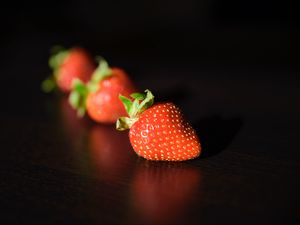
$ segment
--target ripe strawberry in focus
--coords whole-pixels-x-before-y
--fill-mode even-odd
[[[77,80],[74,81],[73,91],[72,91],[69,99],[71,104],[73,108],[77,109],[80,116],[84,115],[86,110],[88,114],[94,121],[102,123],[115,123],[117,119],[121,116],[126,116],[127,114],[122,104],[119,100],[119,94],[123,95],[128,96],[136,90],[132,82],[126,73],[122,70],[118,68],[110,68],[105,60],[101,59],[98,67],[93,74],[91,79],[85,86],[81,81]]]
[[[74,79],[78,79],[85,83],[89,80],[96,67],[94,61],[87,51],[79,47],[75,47],[68,50],[63,49],[59,47],[53,49],[53,54],[49,60],[49,66],[53,71],[53,75],[42,83],[42,87],[45,92],[50,92],[57,86],[62,92],[67,93],[71,91]]]
[[[161,103],[153,105],[154,97],[150,91],[146,90],[146,94],[135,93],[130,96],[136,100],[132,101],[124,96],[119,96],[124,105],[128,113],[129,117],[122,117],[118,119],[116,126],[118,130],[130,129],[129,135],[132,146],[135,152],[140,156],[150,160],[177,161],[182,161],[192,159],[198,157],[201,152],[201,148],[199,140],[195,131],[185,119],[180,109],[172,103]]]

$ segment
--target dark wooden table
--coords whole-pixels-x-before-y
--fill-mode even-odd
[[[199,134],[203,147],[203,153],[201,157],[191,161],[175,163],[150,162],[138,157],[131,149],[126,131],[122,133],[115,131],[114,126],[107,126],[93,123],[87,119],[78,120],[68,105],[65,97],[53,95],[45,95],[39,91],[39,84],[48,71],[46,63],[47,58],[46,45],[38,44],[38,38],[31,40],[29,36],[27,45],[17,46],[19,51],[7,55],[7,61],[2,63],[1,71],[2,79],[2,102],[0,122],[0,171],[1,177],[0,182],[1,224],[187,224],[297,224],[300,218],[299,195],[299,130],[300,122],[299,91],[298,78],[290,71],[273,67],[250,69],[246,67],[203,67],[195,61],[183,65],[174,63],[168,64],[163,61],[149,61],[138,58],[112,58],[115,64],[125,66],[141,89],[150,88],[156,95],[158,100],[172,100],[181,107]],[[26,56],[32,50],[30,57]]]

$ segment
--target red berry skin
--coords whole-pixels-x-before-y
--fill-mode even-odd
[[[194,130],[185,119],[180,109],[172,103],[161,103],[153,106],[146,110],[139,116],[138,121],[134,123],[130,129],[129,138],[135,152],[140,156],[150,160],[177,161],[182,161],[192,159],[198,157],[201,152],[201,147],[198,136]]]
[[[82,82],[86,83],[90,78],[96,67],[96,66],[92,58],[89,54],[88,52],[81,48],[77,47],[71,49],[67,56],[63,61],[63,62],[58,69],[56,76],[57,76],[57,84],[58,86],[63,92],[68,93],[71,91],[72,87],[72,83],[75,78],[79,78]]]
[[[103,80],[99,84],[99,90],[95,92],[90,93],[87,98],[86,105],[88,114],[91,118],[97,122],[104,123],[115,123],[118,118],[122,116],[127,116],[127,113],[122,103],[119,99],[119,94],[129,97],[131,93],[135,92],[136,90],[133,84],[126,73],[122,70],[118,68],[112,68],[112,75]]]

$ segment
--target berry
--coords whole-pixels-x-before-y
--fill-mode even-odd
[[[98,67],[93,74],[91,79],[85,86],[80,80],[75,80],[73,84],[73,91],[71,92],[69,100],[71,105],[78,110],[78,115],[83,116],[86,110],[88,114],[94,121],[101,123],[115,123],[117,119],[121,116],[126,116],[127,113],[119,99],[120,94],[127,96],[131,93],[135,91],[135,87],[126,73],[122,70],[118,68],[110,68],[105,60],[101,59]]]
[[[146,95],[136,93],[130,96],[135,99],[134,102],[123,96],[120,97],[130,117],[125,117],[119,118],[116,125],[118,130],[130,129],[129,136],[131,144],[135,152],[140,156],[149,160],[178,161],[182,161],[192,159],[198,157],[201,152],[201,146],[196,132],[186,120],[178,107],[172,103],[160,103],[152,106],[154,97],[150,91],[146,89]]]
[[[54,49],[55,53],[50,57],[49,61],[49,65],[53,71],[53,75],[51,76],[42,83],[42,87],[45,92],[51,92],[56,86],[63,92],[68,94],[71,90],[74,79],[78,79],[84,83],[86,83],[90,78],[96,67],[94,61],[87,51],[79,47],[75,47],[68,50],[65,50],[61,48],[57,49],[58,48]]]

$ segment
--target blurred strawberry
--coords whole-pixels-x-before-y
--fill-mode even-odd
[[[61,91],[66,93],[70,92],[72,87],[72,83],[75,78],[81,80],[84,84],[89,80],[96,67],[94,61],[88,52],[84,49],[79,47],[75,47],[68,50],[66,50],[60,47],[53,48],[53,53],[49,60],[49,66],[53,71],[53,75],[47,79],[42,83],[42,87],[45,92],[49,92],[53,90],[57,86]]]
[[[123,106],[119,99],[120,94],[128,96],[136,90],[128,75],[122,70],[118,68],[110,68],[105,60],[101,59],[98,67],[93,74],[91,80],[85,85],[79,80],[75,80],[72,92],[69,99],[72,106],[78,111],[78,115],[83,116],[86,110],[88,114],[94,121],[102,123],[115,123],[117,119],[121,116],[127,115],[126,111]]]

